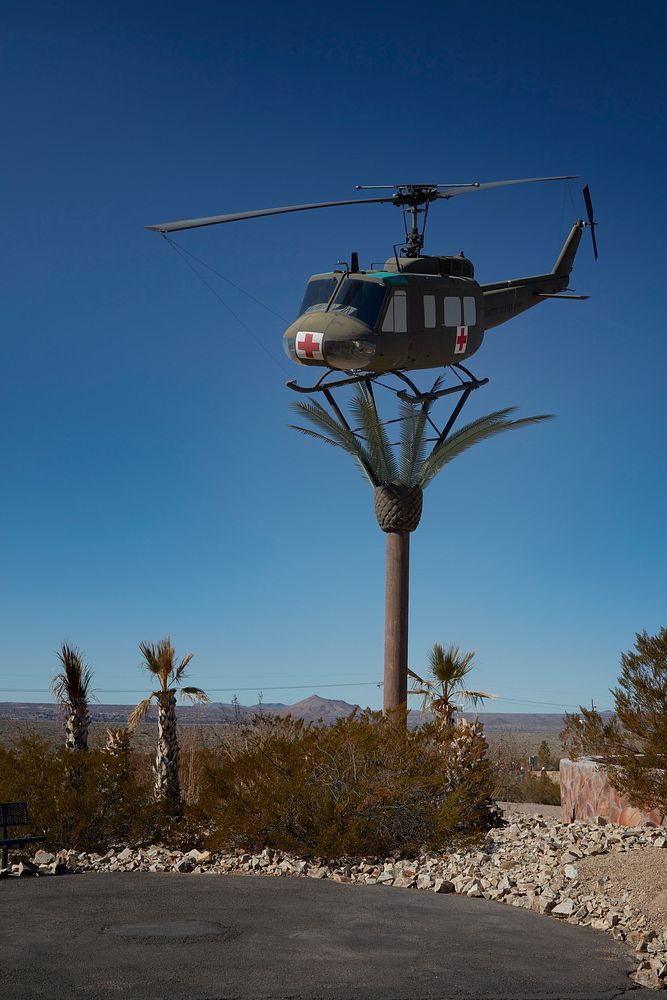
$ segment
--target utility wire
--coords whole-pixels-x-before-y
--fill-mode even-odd
[[[288,325],[292,322],[267,305],[262,301],[221,273],[214,268],[204,260],[185,248],[177,244],[169,237],[163,234],[168,243],[185,255],[190,257],[206,268],[222,280],[246,296],[258,305]]]
[[[184,262],[190,269],[211,292],[223,306],[269,358],[284,374],[289,376],[291,373],[278,360],[262,341],[233,310],[205,277],[197,269],[187,258],[181,247],[165,235],[164,238],[181,257]]]

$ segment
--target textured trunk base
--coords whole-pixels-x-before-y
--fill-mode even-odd
[[[374,499],[375,511],[379,526],[384,532],[413,532],[417,527],[421,517],[423,501],[423,495],[420,487],[411,487],[393,484],[376,487],[374,493]]]

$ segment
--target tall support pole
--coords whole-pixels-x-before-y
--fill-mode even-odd
[[[409,532],[390,532],[386,532],[386,592],[385,615],[384,666],[384,699],[383,710],[385,715],[407,705],[408,628],[409,586],[409,562],[410,536]]]

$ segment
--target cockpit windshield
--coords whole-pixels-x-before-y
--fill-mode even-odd
[[[376,282],[347,277],[342,282],[331,307],[331,311],[348,315],[374,328],[377,322],[380,310],[385,297],[386,290],[385,286]]]
[[[333,293],[338,281],[337,277],[312,278],[308,283],[300,308],[299,315],[310,312],[317,311],[325,311],[328,303]]]

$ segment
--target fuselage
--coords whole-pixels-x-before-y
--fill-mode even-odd
[[[297,319],[285,332],[283,340],[286,354],[298,364],[345,370],[376,372],[426,369],[459,363],[472,356],[482,344],[485,331],[508,320],[567,287],[571,268],[584,224],[576,222],[551,273],[482,285],[475,280],[473,265],[465,256],[390,258],[381,270],[335,271],[315,275],[309,280]]]

